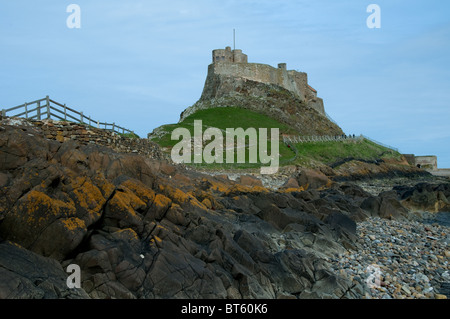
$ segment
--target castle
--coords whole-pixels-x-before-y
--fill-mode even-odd
[[[209,65],[208,74],[213,74],[238,77],[249,80],[270,84],[278,85],[288,90],[293,93],[302,101],[319,112],[320,114],[325,115],[323,100],[317,96],[317,91],[308,84],[307,73],[293,70],[287,70],[286,63],[278,63],[278,69],[266,64],[254,63],[248,63],[248,56],[238,49],[232,50],[229,46],[224,49],[217,49],[212,51],[212,64]]]

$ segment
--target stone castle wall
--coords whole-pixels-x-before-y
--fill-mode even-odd
[[[237,63],[217,62],[209,65],[208,73],[229,76],[239,77],[267,84],[275,84],[287,89],[299,96],[301,100],[306,100],[308,96],[307,89],[307,74],[302,72],[288,71],[284,68],[275,68],[267,64],[251,63]]]
[[[317,97],[317,93],[308,86],[307,73],[290,70],[286,70],[285,64],[280,64],[278,69],[266,64],[252,63],[240,63],[216,62],[209,65],[207,81],[211,79],[216,75],[231,77],[235,77],[250,80],[267,84],[272,84],[280,86],[294,93],[301,101],[305,101],[309,106],[317,110],[320,114],[325,115],[323,100]],[[208,92],[204,91],[202,95],[204,95]],[[205,84],[205,88],[209,87]]]
[[[317,92],[308,85],[307,73],[293,70],[287,70],[285,63],[280,63],[277,68],[271,66],[266,64],[252,63],[247,63],[247,55],[243,54],[241,50],[231,50],[229,46],[224,49],[217,49],[212,51],[212,63],[208,68],[208,76],[207,81],[217,75],[235,77],[250,80],[267,84],[272,84],[280,86],[294,93],[300,100],[305,102],[311,107],[315,109],[321,114],[325,115],[323,100],[317,97]]]

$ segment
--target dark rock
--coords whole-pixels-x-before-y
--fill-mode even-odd
[[[450,187],[449,184],[441,184],[437,185],[426,183],[419,183],[412,187],[404,186],[399,186],[393,188],[401,202],[404,206],[412,210],[427,211],[433,212],[446,211],[450,211],[449,192]]]
[[[0,299],[45,299],[68,298],[72,299],[83,298],[89,298],[89,296],[83,289],[77,288],[68,288],[67,283],[67,279],[70,274],[64,270],[60,264],[53,259],[41,256],[23,248],[18,245],[8,241],[2,241],[0,244]]]
[[[326,223],[330,225],[334,230],[338,232],[338,237],[344,236],[352,241],[356,241],[356,222],[345,215],[339,212],[334,212],[329,214],[326,219]]]
[[[367,212],[370,213],[370,216],[379,216],[379,214],[381,203],[381,199],[378,197],[371,196],[367,198],[362,202],[360,207]]]
[[[58,143],[58,147],[36,135],[37,143],[25,136],[19,144],[26,148],[41,147],[45,151],[29,151],[32,157],[23,156],[19,165],[2,167],[0,171],[4,185],[1,189],[0,206],[0,236],[23,246],[23,251],[51,262],[62,268],[72,263],[80,265],[82,286],[85,296],[95,298],[293,298],[306,295],[339,298],[347,286],[325,271],[326,267],[322,260],[351,247],[355,234],[354,222],[361,212],[360,206],[366,195],[362,190],[351,185],[333,186],[319,173],[313,173],[307,191],[272,191],[258,184],[243,185],[225,178],[213,177],[135,155],[117,153],[106,147],[93,144],[83,146],[77,141]],[[8,283],[15,278],[11,273],[19,272],[11,262],[3,277],[9,278],[6,287],[0,285],[0,295],[17,296],[11,291],[19,291],[18,285]],[[36,296],[44,298],[59,297],[57,288],[39,292],[27,282],[23,296]],[[10,139],[14,138],[12,132],[5,131]],[[327,294],[325,287],[332,288],[332,293]]]
[[[0,235],[4,238],[18,243],[26,248],[44,256],[52,257],[61,261],[74,249],[80,244],[87,231],[85,222],[76,216],[76,212],[75,207],[66,202],[52,198],[42,192],[36,191],[31,191],[19,199],[17,203],[10,212],[5,215],[4,219],[0,225]]]

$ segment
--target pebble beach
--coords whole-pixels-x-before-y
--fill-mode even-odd
[[[332,263],[333,271],[341,276],[349,278],[353,281],[354,285],[362,291],[366,299],[445,299],[450,298],[450,250],[449,246],[450,240],[450,228],[436,223],[428,224],[418,221],[401,221],[376,218],[370,218],[357,224],[357,243],[358,249],[354,251],[350,250],[343,254],[336,256]]]

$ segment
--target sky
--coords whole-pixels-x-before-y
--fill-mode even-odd
[[[275,67],[283,61],[288,68],[308,73],[308,83],[318,91],[318,96],[324,99],[325,110],[347,134],[363,134],[375,140],[399,149],[403,153],[421,155],[438,155],[438,168],[450,168],[450,1],[334,0],[230,0],[162,1],[70,0],[12,1],[0,0],[0,108],[8,108],[48,96],[102,122],[115,123],[134,131],[142,137],[160,125],[178,122],[180,113],[200,98],[211,59],[211,50],[233,46],[233,29],[236,29],[236,47],[248,55],[249,62],[269,64]],[[367,19],[374,12],[366,12],[369,4],[377,4],[380,10],[380,28],[368,28]],[[80,28],[69,28],[67,21],[74,12],[66,9],[71,4],[79,5]]]

